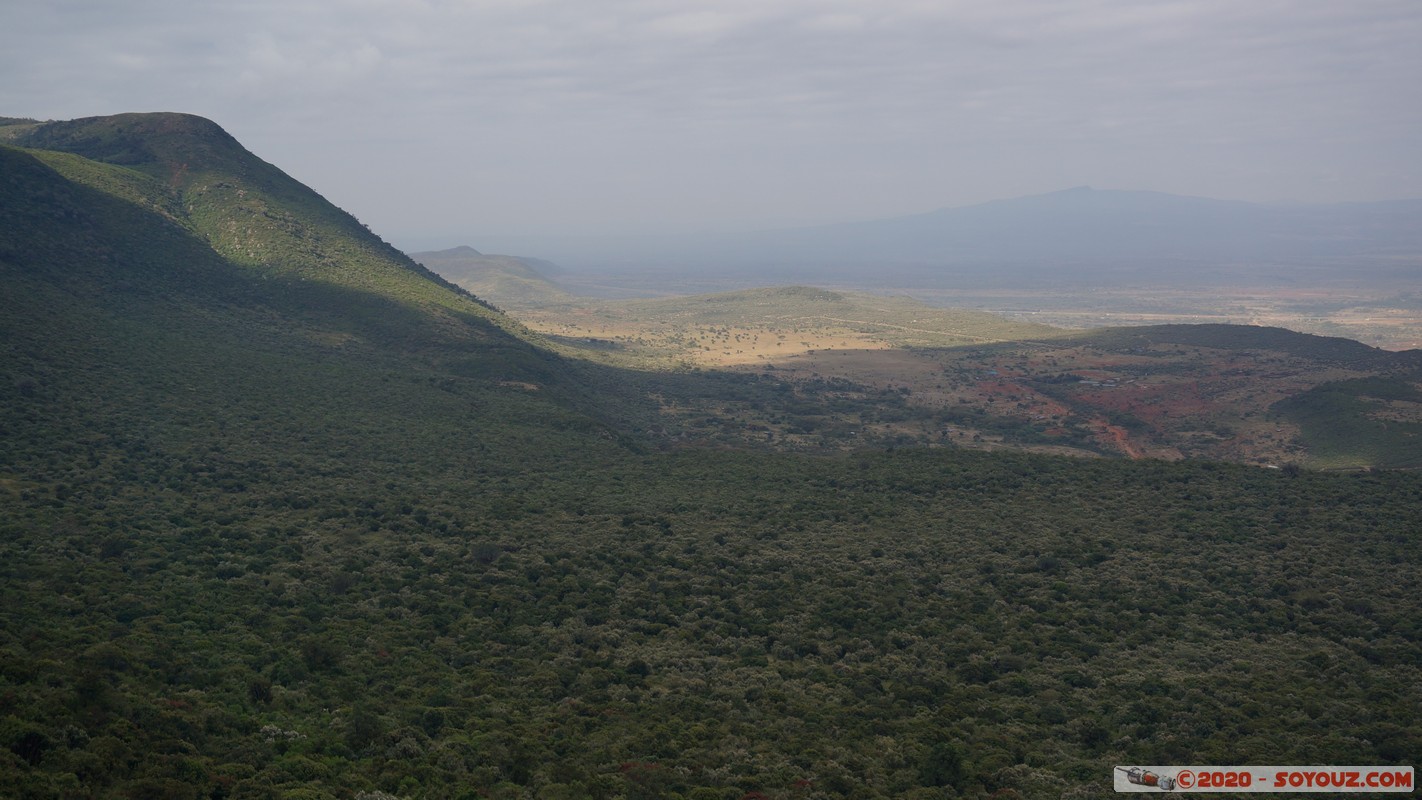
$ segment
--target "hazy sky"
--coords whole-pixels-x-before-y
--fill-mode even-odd
[[[390,241],[411,249],[477,242],[481,234],[695,231],[822,223],[890,216],[1084,185],[1261,201],[1325,201],[1422,197],[1422,3],[1417,0],[975,0],[224,0],[6,0],[0,10],[0,115],[61,119],[130,111],[182,110],[214,119],[254,151],[355,214]]]

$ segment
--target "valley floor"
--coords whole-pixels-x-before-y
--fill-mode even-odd
[[[668,403],[663,411],[730,441],[769,441],[787,445],[852,448],[874,444],[942,446],[1166,459],[1207,458],[1273,466],[1299,462],[1325,468],[1411,467],[1422,463],[1422,397],[1415,360],[1335,338],[1307,336],[1257,323],[1298,320],[1305,304],[1324,302],[1316,293],[1301,293],[1268,306],[1261,297],[1238,295],[1207,315],[1204,294],[1003,295],[954,293],[933,299],[1004,309],[1011,298],[1018,306],[1010,313],[941,308],[898,297],[791,287],[673,298],[569,303],[513,309],[513,314],[571,354],[620,366],[664,371],[721,370],[773,377],[829,403],[793,418],[722,404]],[[1333,304],[1349,306],[1327,318],[1376,320],[1368,330],[1395,343],[1419,327],[1408,310],[1382,308],[1365,318],[1356,298],[1334,297]],[[1300,400],[1304,407],[1344,404],[1308,423],[1278,405],[1337,384],[1364,392],[1355,400]],[[1333,413],[1359,421],[1345,437],[1322,430]],[[1397,382],[1379,395],[1358,382],[1380,377]],[[1084,331],[1058,326],[1100,322],[1118,327]],[[1086,310],[1107,307],[1149,308],[1139,313]],[[1162,319],[1194,325],[1141,325]]]
[[[1220,287],[1203,289],[1134,288],[1036,292],[955,291],[948,292],[914,291],[915,296],[936,304],[990,311],[1015,319],[1075,329],[1131,325],[1188,324],[1210,323],[1280,327],[1307,333],[1346,338],[1386,350],[1398,351],[1422,348],[1422,295],[1407,291],[1334,288],[1297,289]]]

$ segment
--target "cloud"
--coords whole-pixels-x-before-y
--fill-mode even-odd
[[[998,0],[680,0],[285,0],[70,2],[6,4],[0,11],[0,71],[0,112],[60,117],[154,108],[189,110],[216,118],[264,156],[313,183],[329,182],[336,199],[370,208],[360,216],[393,227],[460,224],[460,215],[494,226],[755,225],[884,215],[1081,184],[1150,189],[1257,200],[1315,200],[1422,195],[1422,166],[1413,151],[1421,136],[1422,8],[1413,0],[1161,0]],[[376,173],[363,182],[430,181],[411,192],[431,200],[428,209],[388,200],[388,187],[361,184],[348,167],[361,157]]]
[[[270,32],[265,31],[249,36],[241,49],[241,67],[235,71],[234,86],[249,93],[262,94],[277,92],[309,94],[339,91],[366,93],[364,88],[376,77],[386,60],[379,47],[368,40],[352,40],[323,37],[279,37]]]

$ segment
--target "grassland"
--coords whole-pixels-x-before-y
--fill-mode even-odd
[[[908,298],[831,291],[809,287],[778,287],[687,297],[608,302],[590,301],[514,308],[514,314],[532,329],[554,336],[571,347],[583,346],[591,358],[612,351],[622,363],[656,366],[716,367],[765,364],[821,350],[879,349],[952,346],[1056,335],[1060,332],[1039,324],[1014,322],[992,314],[930,307]]]

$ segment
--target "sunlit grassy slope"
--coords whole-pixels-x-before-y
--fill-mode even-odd
[[[516,316],[573,354],[615,365],[660,368],[695,365],[710,366],[760,363],[810,350],[903,347],[949,347],[990,342],[1061,336],[1065,332],[1046,326],[1017,322],[983,312],[936,308],[905,297],[888,297],[799,286],[751,289],[725,293],[639,300],[607,301],[584,298],[519,307]]]
[[[356,447],[422,442],[433,449],[470,425],[468,415],[485,404],[510,407],[508,416],[488,413],[487,419],[512,420],[528,415],[556,420],[571,416],[578,396],[560,359],[507,332],[518,326],[395,259],[386,259],[371,242],[343,243],[331,251],[375,253],[364,267],[375,277],[342,282],[357,266],[323,272],[320,255],[256,266],[232,261],[212,247],[201,226],[182,213],[182,197],[161,189],[147,173],[64,154],[2,149],[4,204],[0,208],[0,273],[5,285],[0,320],[11,414],[21,415],[6,432],[29,443],[7,453],[12,460],[53,458],[53,448],[90,427],[100,443],[147,433],[184,450],[215,445],[260,453],[275,440],[302,442],[331,426],[362,433],[350,441]],[[478,425],[480,437],[496,437],[517,425]],[[278,234],[265,238],[272,249],[286,241]],[[124,422],[136,409],[144,409],[131,428]],[[297,230],[319,227],[302,221]]]
[[[223,130],[206,119],[180,114],[128,114],[47,124],[12,138],[12,143],[35,149],[38,157],[66,178],[151,209],[191,232],[227,260],[267,278],[321,283],[374,295],[446,317],[473,316],[505,325],[508,321],[449,289],[449,285],[370,232],[357,220],[274,167],[251,154]]]

